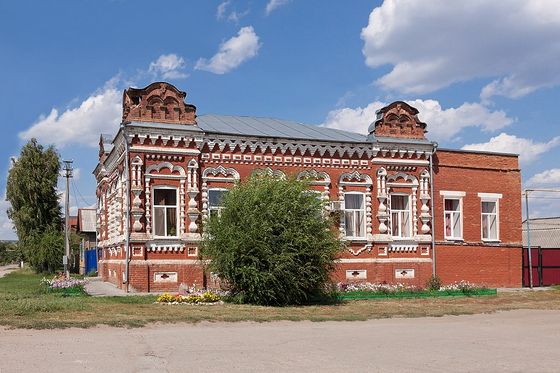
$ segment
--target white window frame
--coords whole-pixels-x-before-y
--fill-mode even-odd
[[[439,195],[443,197],[443,204],[442,208],[443,212],[443,235],[444,239],[448,240],[457,241],[462,241],[464,232],[465,232],[464,227],[463,201],[463,199],[467,194],[466,192],[453,190],[440,190]],[[445,199],[452,199],[459,200],[459,211],[461,215],[461,234],[459,237],[455,236],[448,236],[445,227],[445,212],[446,214],[445,205]]]
[[[444,238],[447,240],[453,240],[457,241],[459,240],[463,240],[463,203],[462,198],[458,198],[444,197],[443,201],[444,215]],[[447,200],[452,201],[458,201],[458,205],[459,209],[458,211],[452,210],[445,210],[445,204]],[[450,236],[447,235],[446,224],[446,214],[450,214],[450,227],[452,232]],[[455,216],[457,213],[459,216],[459,234],[456,234],[453,224],[455,220]]]
[[[210,192],[213,191],[222,191],[229,192],[229,188],[218,187],[214,187],[212,188],[208,188],[208,217],[212,216],[211,215],[211,211],[213,210],[217,211],[218,217],[222,216],[221,215],[221,211],[223,210],[223,206],[217,206],[213,207],[210,202]]]
[[[406,193],[390,193],[389,198],[390,199],[389,206],[390,206],[389,211],[390,233],[392,238],[398,240],[410,240],[413,236],[413,222],[411,200],[411,195]],[[408,201],[407,205],[409,209],[405,210],[395,210],[401,212],[408,212],[409,219],[408,230],[408,236],[403,236],[401,230],[400,223],[398,226],[399,235],[393,235],[393,210],[392,197],[395,196],[402,196],[407,197]]]
[[[478,193],[480,200],[481,217],[480,221],[481,227],[481,240],[484,242],[500,242],[500,206],[499,202],[502,197],[502,194],[494,193]],[[496,238],[484,238],[483,225],[483,216],[496,215]],[[482,213],[482,202],[490,202],[495,203],[496,207],[496,213]]]
[[[366,239],[366,193],[355,191],[344,192],[344,208],[342,209],[343,213],[343,217],[345,225],[344,230],[345,239],[352,240],[362,240]],[[363,233],[363,236],[350,236],[346,235],[347,231],[346,222],[346,211],[351,211],[355,213],[358,212],[362,212],[363,216],[361,229]],[[361,195],[363,199],[363,209],[346,209],[346,195]]]
[[[164,239],[173,238],[179,238],[179,228],[180,224],[179,219],[179,192],[177,187],[171,186],[161,185],[157,185],[152,187],[152,196],[151,200],[153,201],[152,208],[152,234],[154,238],[160,238]],[[173,236],[169,235],[165,235],[161,236],[156,234],[156,226],[155,222],[156,218],[155,211],[156,207],[169,207],[172,205],[156,205],[155,200],[155,190],[175,190],[176,196],[176,203],[175,207],[176,217],[176,234]],[[164,232],[167,232],[167,208],[165,209],[164,224]]]

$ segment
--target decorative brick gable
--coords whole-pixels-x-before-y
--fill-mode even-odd
[[[426,123],[421,122],[417,116],[418,110],[402,101],[396,101],[381,109],[377,113],[377,119],[370,128],[370,133],[373,132],[376,137],[394,137],[414,139],[425,139],[426,127]]]
[[[157,82],[151,84],[144,88],[139,89],[135,88],[129,88],[124,91],[123,96],[123,115],[122,119],[123,123],[128,123],[132,121],[170,123],[192,125],[196,125],[196,108],[193,104],[185,104],[186,92],[178,90],[175,86],[164,82]]]

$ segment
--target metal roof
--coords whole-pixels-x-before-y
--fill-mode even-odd
[[[335,129],[303,124],[291,121],[262,117],[219,115],[201,115],[196,118],[198,126],[207,133],[276,138],[297,139],[336,142],[345,142],[364,143],[368,142],[365,135]]]
[[[531,244],[532,247],[553,248],[560,248],[560,217],[552,217],[550,218],[540,218],[530,219],[530,225],[529,223]],[[528,246],[527,236],[527,232],[526,220],[523,223],[523,245]]]
[[[96,232],[96,209],[83,209],[78,209],[78,228],[77,226],[79,232]]]

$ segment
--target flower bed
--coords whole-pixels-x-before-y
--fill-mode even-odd
[[[221,295],[211,291],[207,290],[207,291],[183,295],[180,294],[172,295],[168,293],[165,293],[161,295],[156,299],[156,303],[161,304],[200,304],[204,305],[213,304],[217,304],[222,303],[222,299]]]
[[[437,290],[431,290],[409,285],[401,284],[383,284],[361,283],[339,283],[338,288],[341,299],[365,299],[388,298],[420,298],[450,296],[470,296],[497,295],[496,289],[490,289],[473,284],[466,281],[461,281],[453,284],[442,286]]]
[[[67,279],[63,274],[59,274],[51,279],[43,278],[41,282],[42,285],[46,286],[48,292],[62,293],[64,296],[83,295],[85,294],[84,287],[86,281],[81,279],[69,278]]]

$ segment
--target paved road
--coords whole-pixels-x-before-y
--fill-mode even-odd
[[[530,311],[523,310],[470,316],[448,316],[440,318],[400,319],[373,320],[364,322],[334,322],[212,323],[169,325],[155,325],[138,329],[99,327],[91,329],[43,330],[14,330],[0,329],[0,372],[166,372],[275,372],[279,371],[294,372],[498,372],[559,372],[560,354],[560,311]]]

